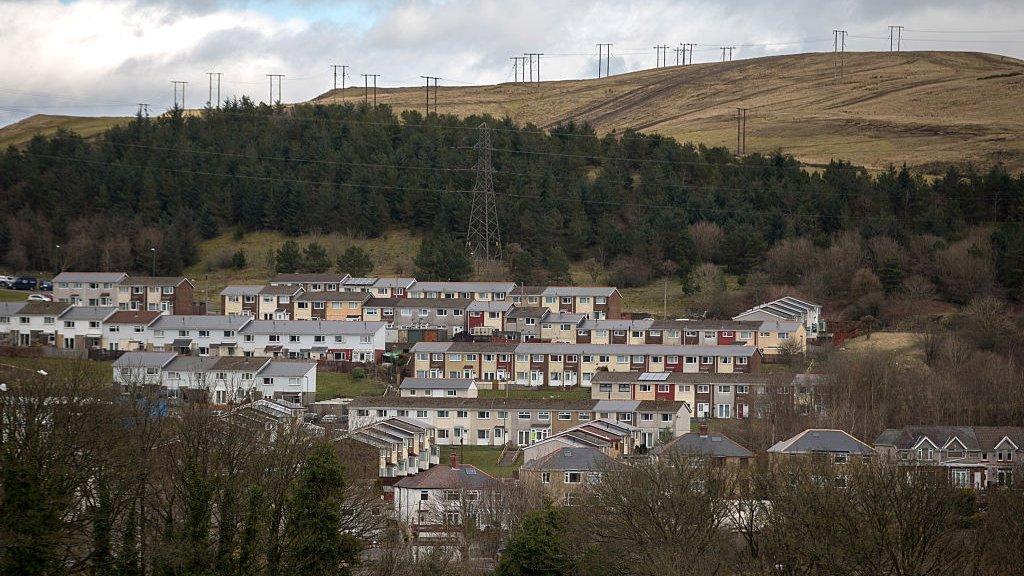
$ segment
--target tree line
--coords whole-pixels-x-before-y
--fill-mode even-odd
[[[1004,263],[996,280],[1004,287],[1018,289],[1024,274],[1024,236],[1020,226],[1024,180],[996,166],[986,171],[951,166],[941,177],[928,181],[904,168],[873,172],[837,160],[813,172],[782,154],[737,156],[722,148],[711,148],[629,130],[600,137],[587,125],[570,123],[545,131],[504,118],[394,113],[389,107],[358,105],[271,107],[243,99],[191,115],[176,109],[155,118],[139,117],[90,141],[66,132],[35,138],[22,150],[9,149],[0,156],[0,252],[8,268],[45,270],[59,263],[75,269],[148,269],[151,246],[157,248],[159,272],[175,273],[195,261],[195,240],[234,230],[276,230],[288,235],[337,232],[372,238],[396,228],[410,229],[431,240],[422,253],[420,271],[436,278],[466,275],[464,237],[470,210],[479,124],[490,125],[500,226],[507,248],[509,274],[524,283],[565,281],[570,262],[592,259],[622,285],[668,274],[687,279],[693,266],[709,260],[740,276],[761,269],[761,261],[778,242],[794,238],[825,251],[847,232],[867,239],[884,236],[909,251],[920,237],[948,242],[959,240],[975,226],[997,224],[992,253]]]

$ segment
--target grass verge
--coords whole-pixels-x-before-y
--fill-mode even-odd
[[[342,397],[373,396],[381,396],[384,392],[384,384],[370,378],[354,379],[350,373],[326,372],[317,372],[317,382],[316,401]]]

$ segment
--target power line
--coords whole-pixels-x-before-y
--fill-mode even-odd
[[[425,76],[420,76],[426,80],[426,105],[425,114],[430,114],[430,92],[431,80],[434,80],[434,113],[437,114],[437,82],[441,77]]]
[[[889,31],[890,52],[894,52],[894,38],[895,40],[895,51],[900,52],[901,37],[904,26],[898,25],[888,25]]]
[[[737,123],[737,143],[736,151],[737,156],[746,154],[746,128],[747,108],[737,108],[737,113],[736,117]]]
[[[489,125],[480,123],[480,139],[474,148],[478,151],[478,158],[475,169],[476,178],[472,194],[472,200],[467,233],[467,247],[473,259],[485,265],[477,268],[491,268],[495,262],[502,262],[502,247],[497,212],[497,201],[493,183],[493,168],[491,154],[491,142]]]
[[[683,60],[684,65],[688,64],[692,64],[693,49],[696,44],[692,43],[681,43]],[[689,62],[687,62],[687,52],[689,52]]]
[[[533,72],[534,68],[534,62],[536,62],[536,81],[538,84],[541,80],[541,68],[540,70],[541,57],[545,53],[523,53],[529,60],[529,72],[530,82],[534,82]],[[536,60],[533,58],[536,57]]]
[[[670,46],[664,45],[657,45],[653,47],[656,52],[656,68],[667,66],[667,51]]]
[[[188,83],[187,81],[171,81],[174,88],[174,107],[184,109],[185,107],[185,88]],[[179,104],[179,100],[178,95],[180,89],[180,107]]]
[[[338,69],[340,68],[342,72],[341,77],[342,81],[341,88],[341,96],[344,101],[345,84],[347,72],[348,65],[336,65],[330,65],[333,70],[333,89],[336,90],[338,89]]]
[[[369,89],[368,78],[373,77],[373,106],[377,107],[377,79],[381,74],[361,74],[364,79],[364,103],[369,103]]]
[[[273,97],[274,91],[274,80],[277,79],[277,88],[278,98],[277,102],[279,103],[283,102],[282,91],[282,80],[285,76],[282,74],[267,74],[269,81],[270,90],[269,95],[269,104],[273,105],[274,101]]]
[[[736,48],[736,46],[722,46],[720,48],[722,52],[722,61],[724,62],[733,60],[733,52]],[[728,53],[728,59],[725,57]]]
[[[598,78],[602,78],[602,55],[605,59],[604,76],[606,77],[610,75],[610,49],[613,44],[609,43],[597,43],[598,51]]]
[[[209,88],[207,105],[212,107],[214,102],[216,102],[216,107],[219,108],[221,100],[221,79],[222,73],[212,72],[208,72]],[[213,80],[216,76],[216,100],[213,100]]]

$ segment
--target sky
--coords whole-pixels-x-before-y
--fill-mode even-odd
[[[99,116],[133,114],[144,101],[155,114],[173,106],[172,80],[186,81],[185,106],[198,108],[208,101],[208,72],[222,72],[221,97],[270,100],[267,74],[282,74],[283,101],[305,101],[333,87],[332,64],[349,65],[347,83],[362,86],[362,73],[377,73],[380,87],[423,85],[422,74],[441,77],[439,85],[487,84],[514,80],[510,57],[529,52],[544,53],[541,66],[542,80],[596,77],[598,43],[611,43],[611,70],[613,74],[653,67],[656,63],[655,46],[694,43],[693,63],[721,60],[720,46],[736,46],[735,59],[787,53],[832,51],[833,29],[847,29],[847,50],[888,51],[890,25],[903,25],[903,50],[970,50],[1024,57],[1024,0],[787,0],[783,1],[619,0],[409,1],[235,0],[0,0],[0,126],[37,113]],[[677,57],[669,48],[669,65]]]

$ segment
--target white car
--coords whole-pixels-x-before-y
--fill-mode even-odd
[[[30,301],[46,301],[48,302],[53,300],[52,296],[46,294],[36,293],[28,295],[27,300]]]
[[[13,283],[15,278],[11,276],[0,275],[0,287],[5,288],[10,288]]]

